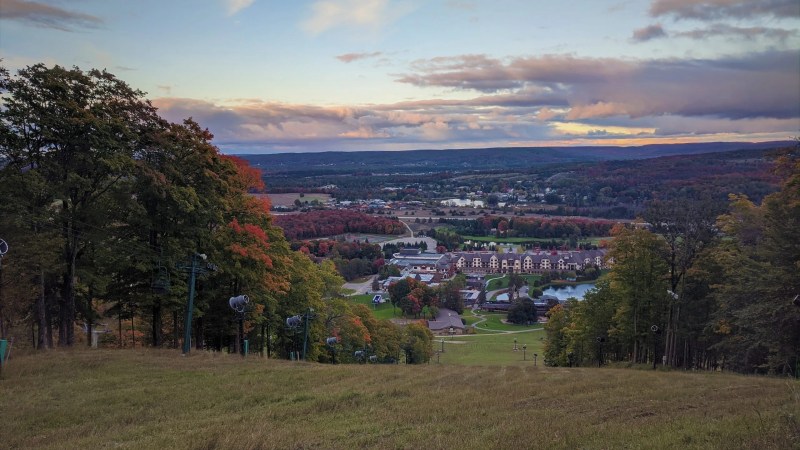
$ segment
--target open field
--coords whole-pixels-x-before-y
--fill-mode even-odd
[[[559,238],[541,238],[519,237],[513,237],[509,238],[485,236],[462,236],[465,241],[469,240],[477,242],[492,242],[500,244],[502,243],[523,244],[536,244],[544,242],[550,242],[551,240],[560,241],[564,241],[567,239]],[[588,243],[592,245],[598,245],[603,240],[608,240],[613,239],[610,237],[590,237],[578,239],[578,243]]]
[[[528,331],[512,333],[482,333],[471,335],[444,337],[435,337],[433,350],[442,354],[434,357],[434,361],[443,364],[453,364],[469,366],[484,366],[488,365],[499,366],[520,366],[533,365],[534,354],[539,354],[538,364],[542,364],[543,344],[544,333],[541,324],[536,327],[527,328]],[[517,342],[517,351],[513,351],[515,338]],[[522,349],[523,344],[527,346],[526,351]],[[520,330],[527,327],[519,327]],[[444,353],[440,352],[444,347]]]
[[[316,200],[323,204],[330,200],[331,196],[330,194],[322,193],[306,193],[301,198],[300,193],[272,193],[268,194],[261,194],[267,196],[273,206],[282,206],[293,207],[295,200],[299,200],[302,202],[307,202],[311,203]]]
[[[1,381],[0,415],[3,419],[2,447],[9,448],[172,448],[457,448],[461,449],[516,448],[733,448],[792,449],[800,442],[800,383],[794,380],[705,373],[660,372],[619,369],[560,369],[524,364],[470,367],[442,364],[416,366],[394,365],[329,366],[197,352],[183,359],[176,351],[72,350],[13,357]],[[443,357],[457,344],[450,344]]]

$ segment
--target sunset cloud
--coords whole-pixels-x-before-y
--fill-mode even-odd
[[[765,39],[776,42],[785,43],[788,39],[798,35],[798,30],[792,30],[780,28],[774,28],[758,26],[750,27],[741,27],[716,23],[704,28],[686,31],[668,33],[660,24],[652,25],[640,29],[634,30],[632,38],[633,42],[645,42],[653,39],[670,37],[677,38],[686,38],[700,40],[716,37],[724,37],[732,39],[752,40],[761,39]]]
[[[631,145],[675,139],[683,142],[726,139],[788,139],[800,129],[800,87],[795,76],[800,70],[800,57],[793,51],[775,51],[712,59],[657,59],[583,58],[571,55],[552,55],[497,59],[481,54],[416,60],[408,66],[415,71],[401,76],[398,81],[431,88],[459,89],[462,98],[432,97],[397,102],[343,106],[325,106],[244,99],[215,102],[176,98],[154,99],[161,115],[174,122],[189,116],[213,130],[217,144],[228,151],[257,151],[403,149],[450,146],[455,148],[501,145],[540,145],[545,142],[618,143],[628,137]],[[364,54],[339,55],[346,60],[359,60]]]
[[[38,27],[55,29],[63,31],[73,31],[79,28],[97,28],[103,24],[103,20],[98,17],[92,15],[71,11],[42,3],[20,0],[1,0],[0,5],[0,19],[14,20],[30,24]]]
[[[365,53],[349,53],[338,55],[335,58],[345,63],[350,63],[359,60],[374,58],[381,56],[384,53],[380,52],[369,52]]]
[[[765,16],[777,18],[800,17],[800,6],[796,0],[654,0],[649,11],[652,16],[672,16],[678,19],[716,20],[725,18],[744,19],[760,16]]]
[[[252,5],[255,0],[223,0],[228,15],[232,16],[236,14],[242,10]]]
[[[751,40],[754,39],[764,38],[776,41],[783,42],[790,38],[798,35],[798,30],[789,30],[780,28],[756,27],[740,27],[723,24],[714,24],[707,28],[693,30],[689,31],[674,33],[673,36],[678,37],[684,37],[694,39],[705,39],[718,36],[732,37]]]
[[[431,100],[351,107],[335,106],[326,107],[247,100],[233,101],[225,105],[189,99],[165,98],[153,100],[162,116],[171,121],[179,121],[186,117],[192,117],[215,132],[215,142],[227,152],[348,150],[387,149],[394,150],[446,145],[452,148],[484,146],[535,145],[567,139],[583,143],[620,143],[623,138],[635,139],[636,144],[677,139],[683,141],[700,141],[756,135],[763,139],[786,140],[798,126],[797,118],[773,119],[769,118],[735,119],[708,116],[690,117],[663,115],[633,118],[616,114],[625,107],[614,104],[595,104],[582,109],[518,106],[503,100],[491,103],[492,96],[480,96],[467,100]]]
[[[352,27],[371,30],[375,31],[409,13],[412,9],[409,2],[385,0],[317,0],[311,6],[311,15],[300,25],[303,30],[312,35],[317,35],[339,27]]]
[[[547,89],[549,99],[561,99],[571,107],[567,117],[575,119],[623,115],[633,118],[654,115],[706,116],[711,115],[736,119],[751,117],[800,118],[800,86],[797,82],[797,74],[800,70],[800,58],[795,51],[774,51],[716,59],[676,60],[633,60],[609,58],[582,58],[560,55],[515,58],[506,61],[473,55],[445,59],[437,58],[413,64],[420,72],[400,76],[398,81],[419,86],[454,88],[508,96],[536,89]]]
[[[632,38],[635,41],[640,42],[647,41],[658,38],[666,37],[667,35],[663,28],[660,24],[655,24],[640,29],[634,30]]]

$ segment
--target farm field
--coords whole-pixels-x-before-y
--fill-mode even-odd
[[[295,204],[295,200],[299,200],[302,202],[307,202],[311,203],[316,200],[323,204],[332,198],[330,194],[320,193],[306,193],[301,197],[300,193],[272,193],[268,194],[257,194],[258,196],[265,195],[268,197],[273,206],[280,206],[293,207]]]
[[[253,448],[274,449],[297,448],[457,448],[461,449],[522,448],[677,448],[728,449],[733,448],[792,449],[800,439],[800,384],[796,380],[745,376],[722,373],[694,373],[602,368],[548,368],[523,361],[468,367],[443,362],[457,352],[455,343],[446,344],[441,365],[322,365],[200,352],[182,358],[176,350],[62,350],[12,357],[0,381],[2,387],[3,447],[21,449],[131,448]]]

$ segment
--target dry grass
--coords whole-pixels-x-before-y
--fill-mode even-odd
[[[0,381],[0,447],[7,448],[432,448],[486,449],[496,448],[797,448],[800,441],[800,384],[795,380],[748,377],[724,374],[655,372],[618,369],[554,369],[521,365],[470,367],[446,365],[406,366],[330,366],[201,353],[183,359],[174,351],[75,350],[12,358]]]

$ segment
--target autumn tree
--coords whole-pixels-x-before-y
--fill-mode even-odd
[[[438,297],[435,290],[424,283],[411,277],[407,277],[389,285],[388,290],[392,304],[400,308],[404,314],[409,315],[417,316],[421,313],[423,306],[431,306],[438,307]]]
[[[720,352],[727,367],[738,371],[749,372],[795,374],[800,356],[800,301],[797,296],[800,291],[800,278],[797,274],[800,269],[800,157],[797,147],[785,151],[778,163],[778,172],[785,177],[781,190],[766,197],[761,205],[756,205],[744,196],[731,196],[729,212],[719,218],[719,228],[725,235],[713,257],[721,270],[721,282],[715,285],[713,295],[719,306],[710,325],[718,340],[713,349]]]

